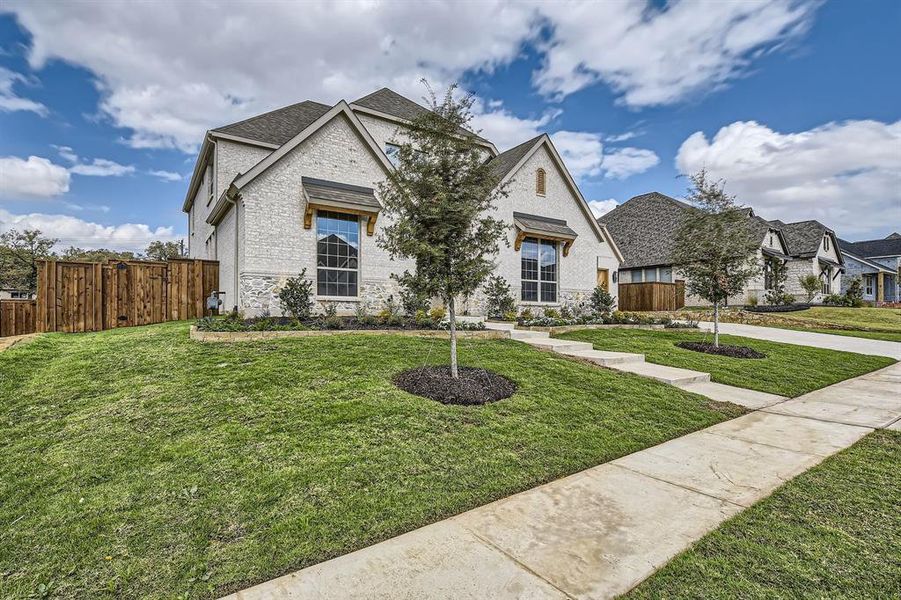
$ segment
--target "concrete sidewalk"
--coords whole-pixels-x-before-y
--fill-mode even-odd
[[[720,323],[720,333],[725,334],[797,345],[801,345],[834,350],[840,350],[862,354],[884,356],[901,360],[901,343],[839,335],[826,334],[734,323]],[[700,322],[698,327],[713,332],[713,322]]]
[[[879,427],[897,427],[901,416],[901,363],[789,400],[521,493],[375,545],[268,582],[230,596],[231,600],[268,599],[479,599],[608,598],[628,591],[710,530],[771,493],[777,487]]]

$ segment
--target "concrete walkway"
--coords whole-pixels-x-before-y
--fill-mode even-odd
[[[834,350],[840,350],[862,354],[884,356],[901,360],[901,343],[839,335],[834,335],[743,324],[729,323],[720,323],[720,333],[783,343],[808,346]],[[698,327],[713,332],[713,322],[700,322]]]
[[[898,427],[901,417],[901,363],[789,400],[584,471],[232,595],[230,600],[295,599],[483,599],[608,598],[625,592],[655,572],[678,553],[729,518],[770,494],[774,489],[879,427]]]

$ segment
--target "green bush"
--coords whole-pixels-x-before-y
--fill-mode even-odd
[[[414,284],[414,278],[398,278],[400,285],[400,296],[401,306],[405,315],[412,317],[420,310],[428,310],[430,300],[428,295],[418,290]],[[394,299],[390,296],[389,301]]]
[[[312,282],[305,277],[306,269],[302,269],[298,277],[293,277],[288,279],[285,285],[279,292],[279,300],[284,310],[297,319],[309,319],[313,306]]]
[[[543,316],[549,319],[559,319],[560,315],[559,311],[553,308],[545,308],[543,312]]]
[[[616,299],[606,290],[600,286],[594,288],[590,301],[591,311],[596,315],[608,315],[613,312],[616,304]]]
[[[864,305],[863,296],[863,287],[860,277],[854,277],[850,282],[845,293],[846,305],[852,307],[860,307]]]
[[[431,318],[434,322],[439,323],[445,319],[446,315],[446,311],[444,307],[435,307],[430,310],[429,314]]]
[[[798,280],[801,287],[804,291],[806,295],[806,303],[811,303],[816,294],[820,292],[822,283],[819,277],[811,273],[800,277],[799,276]]]
[[[486,296],[487,310],[487,314],[489,318],[500,318],[504,314],[515,310],[515,300],[510,292],[510,286],[504,278],[500,276],[490,276],[483,290]]]

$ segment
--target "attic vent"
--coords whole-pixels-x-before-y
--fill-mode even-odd
[[[544,169],[540,168],[536,172],[536,194],[540,196],[546,196],[546,173]]]

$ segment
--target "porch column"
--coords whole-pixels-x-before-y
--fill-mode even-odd
[[[880,272],[877,275],[877,287],[876,302],[884,302],[884,273]]]

